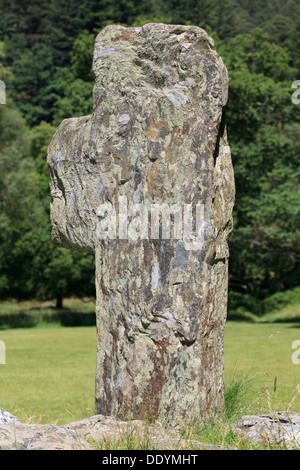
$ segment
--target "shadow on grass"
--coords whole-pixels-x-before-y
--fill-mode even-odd
[[[300,317],[296,316],[298,317],[288,318],[283,317],[283,318],[265,319],[263,318],[261,319],[256,323],[261,324],[290,324],[290,328],[300,328]]]
[[[96,316],[93,307],[82,310],[79,308],[66,307],[62,309],[57,309],[51,306],[45,307],[33,306],[35,307],[28,307],[0,312],[0,330],[15,328],[32,328],[44,324],[56,324],[67,327],[96,326]],[[300,314],[296,313],[288,314],[284,311],[280,312],[276,312],[259,316],[252,313],[239,310],[228,310],[227,321],[234,322],[242,322],[256,324],[290,324],[292,328],[300,328]]]
[[[235,311],[231,310],[229,312],[228,310],[227,319],[228,321],[232,321],[243,322],[254,323],[256,322],[258,317],[248,312]]]
[[[267,314],[260,316],[255,315],[249,312],[233,311],[229,311],[227,317],[227,321],[238,322],[243,322],[261,324],[294,324],[294,328],[300,327],[300,315],[290,316],[283,313],[280,317],[276,311],[272,314]]]
[[[21,311],[17,312],[0,314],[0,329],[25,328],[32,328],[42,324],[59,324],[66,327],[93,326],[96,326],[96,319],[95,312],[79,312],[66,309],[59,310],[48,308],[50,309],[32,308],[25,311]]]

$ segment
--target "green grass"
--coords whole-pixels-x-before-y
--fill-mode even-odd
[[[0,330],[0,339],[6,343],[6,365],[0,365],[0,406],[15,415],[24,422],[53,423],[60,425],[72,421],[86,418],[94,414],[94,390],[96,351],[96,327],[64,327],[51,323],[29,328],[19,328]],[[243,414],[288,410],[300,412],[300,365],[292,364],[292,343],[296,340],[300,340],[300,324],[291,322],[283,323],[262,323],[260,318],[258,323],[237,322],[227,321],[225,335],[225,346],[226,414],[222,420],[206,424],[198,423],[191,428],[183,429],[186,438],[214,444],[235,446],[239,445],[239,439],[232,433],[231,424]],[[107,443],[100,448],[147,448],[150,443],[133,432],[130,436],[124,436],[122,442]]]
[[[237,373],[241,376],[252,376],[252,386],[254,390],[252,407],[262,411],[277,410],[287,410],[290,406],[292,411],[300,412],[300,366],[292,363],[292,354],[295,350],[291,348],[294,340],[300,340],[300,323],[260,324],[253,324],[234,322],[227,322],[225,333],[225,372],[227,385]]]
[[[23,422],[55,423],[59,425],[94,415],[94,381],[96,358],[96,329],[92,327],[64,328],[59,327],[20,329],[7,330],[0,332],[0,339],[6,343],[6,365],[0,365],[0,406],[16,416]]]

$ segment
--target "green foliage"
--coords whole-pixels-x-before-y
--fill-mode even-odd
[[[219,47],[229,71],[230,80],[229,101],[227,112],[228,132],[235,172],[237,194],[234,217],[235,226],[231,241],[231,288],[251,295],[259,299],[279,290],[283,290],[298,283],[299,275],[300,204],[298,152],[297,135],[299,130],[300,110],[291,104],[291,84],[295,71],[290,66],[289,56],[285,50],[269,41],[262,31],[257,29],[250,35],[238,36]]]
[[[40,192],[39,199],[42,204],[43,209],[43,222],[34,228],[34,233],[30,233],[28,241],[32,248],[32,254],[31,273],[29,277],[33,280],[35,295],[43,299],[55,298],[61,301],[64,297],[68,297],[75,294],[79,297],[90,296],[94,296],[94,261],[92,256],[86,254],[74,252],[61,248],[58,248],[53,245],[50,239],[51,228],[50,224],[49,211],[50,202],[48,169],[46,163],[47,148],[53,135],[54,135],[56,128],[47,123],[43,122],[31,130],[31,155],[34,159],[36,168],[39,173],[39,188]],[[23,251],[23,242],[19,248]],[[21,250],[18,256],[22,255]]]
[[[229,319],[237,319],[237,314],[244,314],[249,312],[259,316],[265,312],[265,307],[262,301],[248,294],[243,294],[239,292],[230,291],[228,297],[228,303]],[[241,318],[246,318],[242,315]]]
[[[153,16],[146,16],[142,15],[137,17],[136,18],[132,25],[134,27],[140,27],[146,24],[151,23],[163,23],[167,24],[172,23],[170,15],[169,17],[162,17],[158,18]]]
[[[31,157],[35,160],[36,169],[45,182],[44,193],[48,195],[49,184],[48,171],[46,158],[48,146],[52,138],[56,131],[56,127],[46,122],[42,121],[40,124],[34,127],[30,131],[30,144],[31,142],[30,153]]]
[[[95,36],[91,34],[85,29],[75,40],[70,54],[71,60],[71,70],[74,76],[75,77],[84,81],[87,82],[93,81],[92,64]]]
[[[298,20],[294,25],[294,27],[290,33],[288,39],[286,40],[286,44],[290,52],[291,57],[292,61],[292,65],[297,69],[298,76],[297,74],[298,79],[300,75],[300,58],[299,54],[300,44],[300,20]]]
[[[62,120],[71,116],[74,117],[91,114],[92,110],[92,100],[93,82],[87,82],[77,77],[73,74],[72,69],[60,69],[58,81],[57,83],[59,88],[64,95],[56,100],[56,111],[54,117],[54,124],[59,125]]]
[[[264,299],[264,303],[266,311],[269,312],[277,311],[289,305],[294,305],[300,303],[300,287],[297,287],[291,290],[287,290],[284,292],[278,292],[269,297]]]
[[[46,161],[47,148],[56,129],[49,123],[41,122],[38,126],[28,129],[19,111],[16,110],[10,99],[6,106],[0,106],[0,268],[0,294],[2,298],[9,297],[21,299],[33,297],[48,298],[60,298],[67,297],[75,293],[79,296],[94,295],[94,269],[92,257],[84,254],[70,252],[66,250],[54,247],[50,238],[51,229],[49,217],[50,196],[49,191],[49,179]]]
[[[93,44],[97,33],[107,24],[142,25],[148,22],[194,24],[205,28],[214,39],[228,69],[230,78],[229,99],[226,114],[229,140],[235,171],[237,194],[234,216],[234,229],[230,244],[230,310],[236,313],[249,311],[261,316],[265,307],[263,300],[278,292],[293,288],[299,284],[300,236],[300,183],[299,156],[300,108],[291,103],[291,83],[300,77],[299,43],[300,33],[300,0],[167,0],[163,3],[156,0],[88,0],[84,3],[77,0],[28,0],[21,2],[14,0],[0,0],[0,79],[5,81],[7,89],[7,105],[0,108],[0,295],[20,298],[33,296],[62,298],[76,292],[80,295],[92,292],[94,278],[92,257],[55,248],[50,239],[49,205],[50,201],[46,160],[47,148],[58,124],[65,118],[90,114],[92,110],[92,93],[94,82],[92,70]]]
[[[50,48],[46,45],[35,44],[31,49],[25,50],[23,54],[19,58],[15,60],[12,66],[13,80],[13,97],[22,113],[26,117],[26,121],[31,125],[37,125],[41,120],[51,121],[53,114],[53,108],[57,98],[57,94],[56,87],[54,82],[55,78],[55,68]]]
[[[14,288],[10,283],[10,272],[17,271],[17,267],[14,258],[13,251],[16,243],[34,222],[37,215],[35,208],[38,194],[36,188],[37,179],[34,170],[34,166],[31,160],[24,158],[28,155],[29,143],[24,122],[18,111],[12,107],[11,103],[0,107],[0,295]]]
[[[60,68],[58,74],[57,87],[61,95],[57,100],[56,105],[56,109],[54,121],[57,125],[65,118],[91,114],[92,109],[93,74],[92,69],[93,51],[95,36],[84,30],[75,41],[70,55],[71,59],[71,64],[69,68]]]

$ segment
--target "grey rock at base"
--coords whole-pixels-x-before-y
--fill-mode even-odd
[[[235,431],[239,433],[246,440],[248,440],[255,444],[270,445],[279,445],[286,448],[293,449],[300,449],[300,413],[288,412],[277,412],[273,414],[251,415],[242,416],[233,427]]]
[[[40,425],[23,423],[14,421],[9,423],[0,423],[0,450],[92,450],[106,443],[111,446],[124,438],[124,443],[129,436],[139,443],[147,443],[148,447],[154,449],[226,449],[224,446],[218,446],[201,442],[181,439],[179,429],[167,430],[159,423],[150,425],[138,420],[128,421],[121,421],[111,416],[96,415],[92,417],[78,421],[68,423],[62,426],[58,426],[51,424]],[[272,414],[242,416],[233,427],[233,431],[241,435],[241,440],[248,440],[255,445],[273,446],[290,449],[300,449],[300,413],[286,412],[279,412]],[[232,451],[236,448],[226,448]]]
[[[52,424],[45,424],[45,425],[14,422],[0,424],[0,450],[91,450],[108,446],[112,448],[118,443],[126,443],[129,437],[134,440],[139,445],[146,446],[153,449],[186,449],[188,445],[195,449],[218,449],[221,447],[194,441],[181,439],[176,430],[166,432],[160,424],[150,425],[138,420],[130,421],[119,421],[113,417],[97,415],[83,420],[68,423],[60,427]]]
[[[62,426],[63,429],[75,431],[78,435],[92,443],[104,443],[113,445],[118,441],[122,441],[126,443],[129,436],[139,445],[158,450],[161,449],[187,449],[188,446],[193,449],[198,449],[217,450],[221,448],[225,450],[225,446],[219,446],[181,438],[179,429],[167,430],[159,423],[149,424],[139,420],[123,421],[119,421],[112,417],[99,415],[98,415],[78,421],[72,422]]]
[[[20,423],[21,423],[19,419],[8,412],[5,409],[1,408],[0,409],[0,424]]]
[[[60,427],[50,424],[43,425],[35,424],[11,423],[7,423],[5,424],[0,424],[0,450],[91,450],[92,448],[90,444],[80,435],[74,431],[70,430],[67,431]]]
[[[228,75],[221,58],[216,52],[213,41],[203,29],[193,26],[149,24],[139,28],[129,28],[109,25],[96,37],[93,67],[95,78],[92,115],[63,120],[49,146],[48,161],[50,175],[52,239],[59,246],[95,253],[96,269],[97,364],[96,369],[96,414],[142,419],[146,417],[174,423],[178,420],[209,415],[224,409],[224,371],[223,342],[227,308],[228,262],[229,254],[227,240],[232,229],[232,213],[235,195],[234,177],[223,112],[227,102]],[[153,206],[163,204],[184,210],[185,205],[202,206],[204,210],[204,241],[199,248],[184,231],[183,237],[173,234],[181,223],[171,222],[170,238],[152,237],[148,224]],[[108,213],[119,216],[116,233],[110,218],[110,238],[102,239]],[[134,204],[141,204],[139,219],[134,211],[122,219],[122,202],[125,197],[130,211]],[[149,229],[135,237],[139,223]]]

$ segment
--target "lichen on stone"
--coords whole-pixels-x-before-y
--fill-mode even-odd
[[[194,26],[168,25],[152,23],[136,29],[110,24],[98,34],[95,43],[93,67],[95,78],[92,115],[67,119],[60,125],[49,147],[48,162],[50,172],[52,240],[60,246],[95,253],[96,266],[97,322],[96,413],[139,418],[149,417],[173,423],[180,417],[192,418],[211,414],[224,408],[223,340],[227,306],[228,262],[228,238],[232,229],[232,213],[235,194],[233,170],[224,121],[223,109],[227,102],[228,76],[222,60],[215,50],[213,41],[202,28]],[[126,197],[129,205],[142,204],[150,217],[152,205],[202,205],[204,209],[204,241],[197,250],[174,237],[174,222],[171,218],[169,239],[145,237],[134,240],[118,237],[107,239],[99,239],[100,205],[109,204],[119,216],[121,197]],[[121,218],[122,234],[134,218]]]

